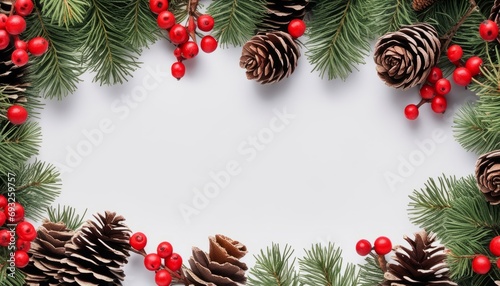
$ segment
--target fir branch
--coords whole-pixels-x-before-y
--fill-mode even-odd
[[[85,216],[87,208],[82,215],[77,214],[75,208],[69,206],[65,206],[61,209],[60,205],[58,205],[57,209],[53,207],[49,207],[47,212],[49,221],[56,223],[63,222],[68,229],[73,230],[77,230],[82,226],[85,221]]]
[[[379,286],[384,280],[384,273],[381,269],[379,265],[377,257],[375,254],[371,253],[370,255],[365,258],[365,263],[359,266],[360,269],[359,274],[359,278],[360,282],[359,286]]]
[[[20,271],[16,268],[10,268],[10,263],[7,261],[10,257],[10,253],[13,250],[10,250],[6,247],[1,247],[0,252],[0,285],[5,286],[21,286],[25,285],[25,275]]]
[[[24,162],[32,156],[37,154],[41,139],[41,130],[38,124],[34,122],[27,122],[18,126],[14,126],[4,121],[0,122],[0,154],[2,154],[2,158],[0,161],[0,173],[5,174],[13,170],[14,167],[19,165],[19,162]]]
[[[300,280],[305,285],[345,286],[357,285],[358,281],[358,275],[355,266],[349,263],[343,270],[343,261],[341,255],[343,253],[330,242],[325,248],[319,244],[313,245],[311,249],[305,251],[305,258],[299,259],[300,271]]]
[[[233,45],[234,46],[241,46],[254,35],[257,25],[261,20],[266,10],[266,0],[217,0],[219,1],[214,1],[207,7],[207,13],[211,14],[215,21],[215,24],[213,32],[214,37],[218,39],[219,43],[223,46]]]
[[[345,80],[351,73],[357,64],[363,64],[366,57],[369,53],[370,47],[369,41],[371,37],[370,32],[369,22],[366,17],[370,15],[368,0],[318,0],[312,11],[314,16],[308,23],[309,28],[307,34],[310,38],[306,43],[308,60],[314,66],[313,71],[319,71],[322,78],[327,75],[328,79],[340,78]]]
[[[295,258],[291,259],[293,251],[289,245],[286,245],[282,251],[278,244],[273,243],[272,246],[267,248],[265,252],[261,250],[260,255],[256,256],[256,263],[253,268],[251,268],[249,272],[248,283],[249,286],[295,286],[302,285],[299,280],[298,273],[294,270]]]
[[[376,35],[382,35],[388,32],[399,30],[402,26],[417,23],[415,11],[411,8],[411,1],[399,0],[387,0],[385,1],[370,1],[371,19],[370,23],[372,32]]]
[[[82,0],[38,0],[42,6],[42,13],[50,18],[55,24],[59,26],[63,26],[68,29],[72,26],[82,23],[86,15],[86,12],[88,8],[88,1]]]
[[[148,0],[132,0],[128,2],[126,10],[128,11],[124,19],[129,19],[126,23],[124,35],[127,35],[126,41],[136,48],[139,49],[146,47],[159,39],[161,35],[160,30],[157,25],[156,19],[150,9]]]

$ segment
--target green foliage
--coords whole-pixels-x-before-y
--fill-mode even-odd
[[[0,154],[2,154],[2,160],[0,160],[0,173],[5,174],[20,164],[24,162],[34,155],[38,153],[38,149],[41,141],[41,131],[39,125],[35,122],[26,122],[25,124],[18,126],[9,125],[6,120],[1,122],[0,123]]]
[[[218,39],[219,43],[223,46],[233,45],[234,46],[241,46],[254,35],[257,25],[263,17],[266,10],[266,0],[219,0],[217,1],[212,1],[210,5],[208,6],[207,11],[215,20],[215,24],[213,32],[214,37]]]
[[[395,31],[405,25],[409,25],[417,21],[415,12],[411,6],[411,1],[399,0],[374,0],[370,1],[371,11],[371,19],[370,23],[372,32],[376,35],[382,35],[386,33]]]
[[[82,0],[66,0],[62,1],[58,0],[38,0],[42,7],[42,13],[50,18],[54,24],[68,28],[77,24],[80,24],[84,19],[89,5],[88,1]]]
[[[48,212],[47,211],[49,221],[57,223],[62,221],[68,229],[73,230],[77,230],[83,225],[85,217],[87,210],[81,215],[76,213],[75,208],[69,206],[65,206],[61,209],[60,205],[58,205],[57,209],[53,207],[49,207]]]
[[[132,0],[127,3],[125,10],[128,11],[124,17],[125,25],[123,35],[129,35],[125,41],[131,44],[132,46],[137,48],[146,47],[159,39],[161,35],[160,30],[157,25],[156,18],[149,8],[149,0]]]
[[[363,63],[370,50],[370,45],[369,41],[371,37],[369,22],[367,18],[370,14],[369,7],[369,0],[318,0],[312,11],[313,16],[308,22],[308,29],[307,34],[309,38],[305,45],[308,49],[306,54],[310,63],[314,66],[312,71],[319,71],[322,78],[326,75],[330,79],[337,78],[346,79],[356,65]]]
[[[10,258],[10,254],[14,251],[5,247],[0,247],[0,285],[5,286],[21,286],[25,285],[24,274],[16,268],[10,268],[10,264],[7,260]]]
[[[359,286],[377,286],[381,285],[381,284],[384,279],[384,274],[380,267],[378,263],[377,256],[372,253],[365,258],[365,263],[359,266],[360,270],[359,274],[360,282]]]
[[[254,267],[250,269],[247,285],[252,286],[295,286],[302,285],[299,280],[298,274],[294,268],[295,258],[291,259],[293,251],[289,245],[285,245],[283,251],[278,244],[273,243],[271,247],[266,249],[266,251],[261,250],[260,255],[256,256],[256,263]]]

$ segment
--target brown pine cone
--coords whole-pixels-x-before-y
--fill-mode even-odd
[[[483,193],[487,201],[492,205],[496,205],[500,204],[500,150],[497,150],[481,155],[478,159],[476,163],[475,174],[479,190]]]
[[[424,10],[432,5],[439,0],[413,0],[412,4],[412,8],[416,11],[419,12]]]
[[[418,23],[411,25],[402,27],[399,31],[388,33],[379,38],[375,46],[374,58],[378,75],[387,85],[397,88],[408,89],[424,82],[433,66],[435,66],[439,59],[441,45],[437,32],[433,26],[425,23]]]
[[[267,0],[267,5],[266,3],[267,10],[265,15],[261,23],[257,27],[258,32],[275,31],[280,31],[287,32],[289,22],[294,19],[303,19],[305,16],[307,7],[309,3],[309,0]]]
[[[490,13],[489,19],[495,22],[500,26],[500,0],[495,0]],[[497,38],[497,41],[500,42],[500,34]]]

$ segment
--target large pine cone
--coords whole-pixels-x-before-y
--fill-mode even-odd
[[[246,247],[242,244],[227,237],[222,235],[217,235],[214,237],[209,237],[210,249],[208,254],[194,246],[192,250],[193,256],[189,258],[190,269],[184,270],[189,281],[198,286],[235,286],[244,284],[246,280],[245,272],[248,268],[247,265],[239,260],[247,253]]]
[[[405,89],[413,87],[425,81],[431,69],[438,61],[441,45],[437,32],[434,27],[426,23],[420,23],[412,25],[406,26],[395,32],[388,33],[379,38],[375,46],[374,58],[378,75],[387,85],[397,88],[401,88]]]
[[[449,269],[445,261],[446,257],[443,246],[437,246],[433,245],[435,241],[435,234],[426,234],[425,230],[415,234],[415,240],[405,236],[405,240],[410,244],[411,249],[399,245],[395,253],[394,261],[388,264],[387,270],[384,274],[385,279],[382,284],[384,286],[421,286],[425,285],[448,286],[454,286],[458,285],[448,278]]]
[[[495,22],[500,26],[500,0],[495,0],[490,13],[489,19]],[[500,34],[497,38],[497,41],[500,42]]]
[[[439,0],[413,0],[412,3],[412,7],[415,11],[419,12],[424,10],[432,5]]]
[[[129,242],[131,230],[124,223],[124,218],[111,212],[105,212],[104,216],[103,214],[94,215],[98,222],[88,221],[65,246],[67,257],[61,261],[63,266],[58,273],[58,277],[62,284],[69,283],[73,285],[97,286],[112,285],[122,285],[125,275],[122,268],[128,261],[130,247]]]
[[[492,205],[496,205],[500,204],[500,150],[496,150],[482,155],[477,159],[476,165],[475,174],[479,190],[483,193],[487,201]]]
[[[38,229],[36,239],[31,243],[31,247],[29,251],[30,257],[30,263],[24,268],[22,270],[26,275],[25,280],[27,285],[32,286],[36,286],[47,285],[52,286],[60,285],[59,281],[56,277],[58,272],[62,267],[61,259],[66,258],[64,245],[72,238],[74,231],[67,229],[65,224],[61,223],[56,223],[45,221]]]
[[[261,24],[259,24],[257,28],[258,32],[275,31],[280,31],[287,32],[287,28],[290,21],[294,19],[303,19],[306,13],[306,9],[309,3],[309,0],[268,0],[266,5],[267,9],[266,13]]]
[[[292,74],[296,67],[300,53],[298,45],[288,33],[278,31],[254,35],[243,47],[240,59],[240,67],[246,69],[246,74],[248,79],[253,79],[262,84],[275,83]]]

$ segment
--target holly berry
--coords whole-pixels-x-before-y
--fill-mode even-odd
[[[10,242],[12,237],[12,233],[9,230],[5,229],[0,229],[0,246],[6,247],[8,246]]]
[[[36,37],[29,40],[28,45],[28,50],[32,55],[36,56],[40,56],[44,54],[48,49],[49,42],[44,38],[42,37]]]
[[[406,106],[404,110],[405,117],[409,120],[414,120],[418,118],[419,114],[419,110],[417,105],[413,104],[410,104]]]
[[[461,86],[465,86],[469,85],[472,79],[472,77],[471,73],[467,68],[463,67],[459,67],[455,69],[453,73],[453,79],[456,84]]]
[[[32,11],[34,7],[34,5],[32,1],[30,0],[16,0],[14,6],[16,13],[17,14],[24,17],[28,16]]]
[[[171,28],[169,32],[169,37],[173,44],[179,45],[184,43],[188,41],[189,37],[188,33],[185,27],[180,24],[174,24]]]
[[[8,16],[6,14],[0,13],[0,29],[4,29],[5,28],[5,24],[8,18]]]
[[[288,25],[288,32],[292,37],[297,38],[301,37],[305,32],[306,28],[306,25],[304,21],[300,19],[294,19],[290,21]]]
[[[199,52],[198,44],[192,41],[188,41],[180,46],[181,50],[181,54],[183,58],[188,59],[194,58]]]
[[[19,268],[23,268],[28,265],[29,261],[29,256],[26,251],[20,250],[16,250],[14,253],[14,262],[16,267]]]
[[[197,25],[200,30],[206,32],[208,32],[212,30],[214,26],[214,20],[212,16],[207,14],[202,14],[204,15],[200,15],[197,19]]]
[[[364,256],[368,255],[371,251],[372,250],[372,246],[370,242],[369,241],[365,239],[362,239],[358,241],[356,245],[356,251],[358,254],[359,255]]]
[[[472,269],[475,273],[483,275],[488,273],[491,267],[491,263],[489,259],[489,258],[484,255],[477,255],[473,258],[472,263]]]
[[[157,21],[157,25],[162,29],[170,29],[175,23],[175,17],[173,13],[167,10],[168,11],[163,11],[158,14]]]
[[[161,266],[161,259],[159,255],[155,253],[149,253],[151,254],[147,254],[144,258],[144,264],[146,268],[147,269],[151,271],[155,271],[159,269]]]
[[[153,13],[158,14],[162,12],[162,11],[166,11],[168,8],[168,1],[166,0],[149,0],[149,5],[150,9]]]
[[[4,225],[7,219],[6,214],[5,216],[4,212],[0,212],[0,227]]]
[[[202,37],[200,44],[202,50],[206,53],[210,53],[216,50],[218,44],[215,38],[209,35],[205,35],[207,36]]]
[[[160,269],[162,270],[158,270],[155,274],[155,281],[158,286],[168,286],[171,284],[172,280],[171,274],[166,270],[164,269]]]
[[[17,238],[16,243],[16,249],[18,250],[22,250],[28,252],[30,250],[31,246],[31,242],[23,239],[21,238]]]
[[[29,56],[26,50],[21,49],[17,49],[13,51],[11,55],[11,59],[14,65],[21,67],[27,64],[29,60]]]
[[[432,67],[430,72],[427,78],[427,81],[432,84],[435,84],[439,79],[443,78],[443,74],[442,70],[438,67],[434,66],[436,67]]]
[[[480,72],[480,67],[482,66],[483,62],[483,61],[480,57],[476,56],[473,56],[466,60],[465,66],[470,72],[472,76],[475,76],[479,74]]]
[[[14,105],[10,106],[7,111],[7,117],[10,122],[15,125],[19,125],[25,123],[28,117],[28,113],[26,109],[23,106],[14,104]],[[4,208],[4,212],[5,211],[7,216],[8,216],[6,211],[7,209],[8,208]]]
[[[24,18],[18,15],[13,15],[9,16],[5,24],[5,28],[8,33],[12,35],[18,35],[25,31],[26,27],[26,22]]]
[[[169,242],[165,241],[164,241],[160,243],[159,244],[157,247],[157,254],[162,258],[166,258],[172,255],[173,251],[173,247],[172,246]]]
[[[479,31],[480,37],[484,40],[488,42],[490,42],[494,40],[498,37],[499,29],[497,23],[491,20],[484,20],[479,26]]]
[[[447,50],[447,56],[450,61],[450,62],[454,63],[458,61],[462,58],[463,54],[463,50],[462,47],[456,44],[452,44],[454,45],[450,45]]]
[[[174,253],[165,259],[165,263],[166,267],[175,272],[175,271],[179,270],[182,266],[182,262],[183,262],[182,258],[179,254],[175,253]]]
[[[18,236],[20,238],[27,241],[32,241],[36,238],[37,234],[37,232],[33,225],[29,222],[25,221],[21,222],[19,222],[16,227],[16,233]]]
[[[7,48],[10,42],[10,36],[7,31],[3,30],[0,30],[0,50]],[[0,15],[2,15],[1,13]]]
[[[447,105],[447,101],[445,97],[440,95],[438,95],[434,97],[431,102],[431,109],[436,113],[443,113],[446,111]]]
[[[500,256],[500,236],[496,236],[490,241],[489,248],[491,253],[495,256]]]
[[[23,220],[25,215],[25,210],[23,206],[19,203],[15,201],[12,205],[10,204],[5,208],[4,209],[4,213],[7,217],[8,222],[11,223],[17,223]]]
[[[434,86],[435,90],[438,95],[444,95],[448,94],[451,90],[451,84],[449,80],[445,78],[440,78],[442,79],[437,80]]]
[[[23,41],[24,40],[17,39],[16,41],[15,39],[14,45],[15,49],[19,49],[27,51],[28,50],[28,46],[27,42]]]
[[[425,84],[420,88],[419,93],[422,99],[432,99],[435,95],[435,91],[434,87],[431,86],[427,84]]]
[[[181,61],[182,59],[182,51],[180,47],[176,47],[173,52],[174,55],[178,61]]]
[[[173,77],[179,80],[180,79],[185,75],[185,73],[186,69],[184,64],[182,62],[178,61],[178,62],[173,63],[171,67],[171,72]]]
[[[144,233],[140,232],[136,232],[130,237],[129,242],[130,246],[136,250],[140,250],[139,251],[144,249],[147,243],[147,237]]]
[[[374,245],[375,252],[379,255],[385,255],[389,253],[392,249],[392,243],[390,239],[384,236],[380,236],[375,240]]]
[[[7,198],[3,195],[0,195],[0,208],[5,208],[7,206],[8,202]]]

